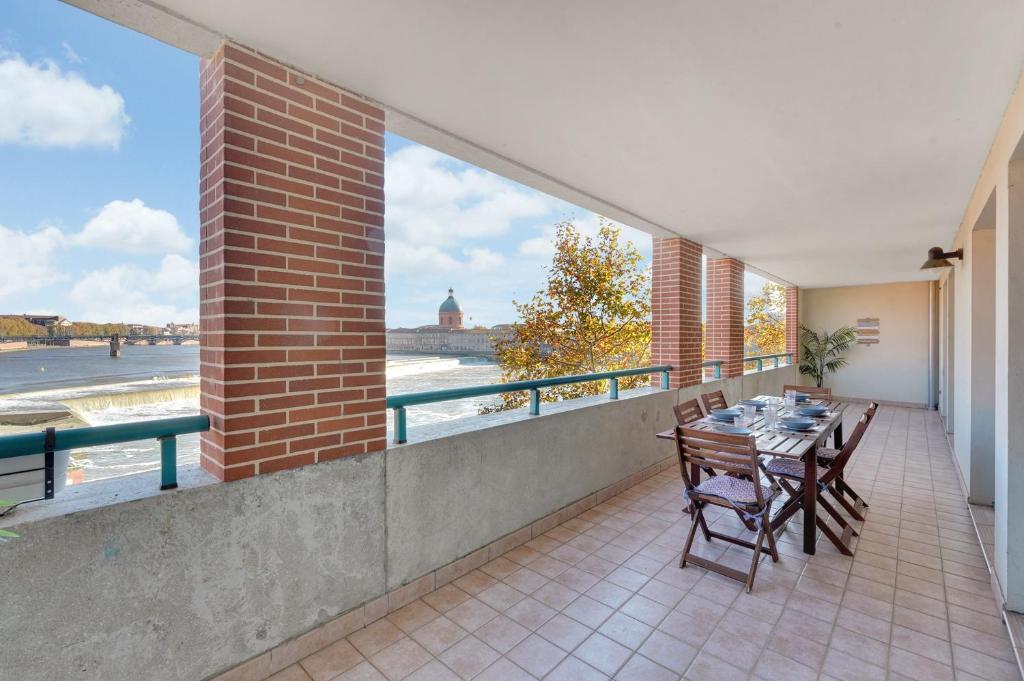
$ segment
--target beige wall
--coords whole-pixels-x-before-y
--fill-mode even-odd
[[[804,289],[801,307],[802,323],[812,329],[832,331],[843,325],[855,326],[858,318],[877,317],[880,321],[880,342],[876,345],[854,345],[846,354],[849,365],[824,380],[837,395],[926,406],[928,399],[929,325],[929,282],[910,282],[867,286],[813,289]]]

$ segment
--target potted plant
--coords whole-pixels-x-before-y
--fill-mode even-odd
[[[848,326],[829,332],[824,330],[819,333],[802,326],[801,343],[801,357],[798,371],[802,374],[813,377],[817,387],[822,387],[824,378],[827,373],[833,373],[847,364],[843,353],[849,349],[856,339],[855,330]]]

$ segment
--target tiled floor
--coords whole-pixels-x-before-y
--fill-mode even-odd
[[[752,595],[743,594],[740,584],[694,567],[677,568],[679,552],[690,522],[682,513],[679,475],[669,472],[656,476],[414,603],[320,651],[272,677],[273,681],[519,679],[584,680],[613,678],[627,680],[835,679],[841,681],[918,679],[924,681],[1020,678],[939,421],[933,411],[881,408],[846,478],[871,503],[853,560],[840,555],[824,540],[813,558],[800,552],[800,525],[791,525],[782,536],[780,563],[763,562]],[[717,514],[714,526],[741,533],[735,514]],[[750,553],[732,546],[726,552],[744,569]],[[700,547],[708,555],[725,552],[718,542]],[[850,412],[847,433],[859,414]]]

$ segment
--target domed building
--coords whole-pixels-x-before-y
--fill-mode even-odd
[[[512,325],[500,324],[490,328],[479,326],[469,329],[464,328],[464,312],[462,307],[454,296],[454,291],[450,287],[447,297],[438,308],[438,323],[411,328],[402,327],[386,329],[386,344],[387,352],[393,355],[417,354],[426,355],[453,355],[494,358],[494,343],[512,334]]]
[[[463,323],[463,311],[460,304],[454,297],[452,288],[448,289],[448,297],[442,303],[439,308],[438,315],[438,324],[443,328],[451,330],[460,330],[464,328]]]

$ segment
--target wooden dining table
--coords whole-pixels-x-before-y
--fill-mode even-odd
[[[755,437],[757,449],[760,455],[789,458],[797,460],[803,459],[805,466],[804,480],[816,480],[817,472],[816,450],[825,444],[830,434],[833,438],[833,444],[836,449],[841,448],[843,443],[842,424],[843,414],[848,405],[839,401],[810,399],[796,406],[825,405],[829,410],[823,417],[811,417],[815,424],[810,431],[793,431],[780,428],[768,429],[763,411],[758,411],[752,423],[747,426]],[[804,530],[803,549],[806,554],[814,555],[817,535],[816,527],[817,485],[805,483],[803,492]],[[780,405],[779,418],[795,415],[794,410],[784,408],[782,397],[760,395],[750,399],[765,401],[772,401]],[[715,426],[724,424],[707,416],[686,425],[699,430],[714,430]],[[656,434],[659,439],[675,440],[674,428]],[[699,466],[690,471],[694,484],[699,484],[700,478]]]

